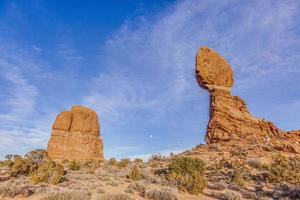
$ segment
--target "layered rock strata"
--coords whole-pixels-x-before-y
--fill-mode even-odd
[[[283,139],[293,138],[295,144],[300,144],[300,131],[295,131],[285,132],[276,127],[273,123],[266,120],[257,118],[251,115],[245,102],[240,97],[231,95],[231,88],[234,83],[233,72],[228,62],[215,51],[207,47],[202,47],[197,51],[196,62],[196,77],[198,82],[201,87],[209,91],[210,95],[210,117],[206,133],[206,143],[215,143],[238,139],[242,139],[251,138],[258,141],[270,142],[274,138],[279,138]]]
[[[59,162],[66,160],[80,162],[85,162],[93,160],[103,160],[103,142],[100,136],[100,129],[98,119],[96,112],[91,109],[81,106],[73,106],[70,111],[64,111],[58,114],[52,128],[52,131],[50,139],[48,143],[48,156],[53,160]]]

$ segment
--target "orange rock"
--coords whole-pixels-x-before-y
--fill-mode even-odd
[[[228,88],[232,87],[234,82],[233,77],[233,71],[232,71],[230,66],[223,57],[222,57],[217,53],[211,49],[207,47],[202,47],[198,50],[196,58],[196,75],[199,85],[204,88],[210,90],[211,86],[218,87],[223,87]]]
[[[300,142],[300,132],[298,131],[285,132],[276,127],[272,122],[257,118],[251,115],[247,108],[246,103],[240,97],[231,95],[231,88],[234,82],[232,69],[225,59],[213,50],[207,47],[203,47],[198,50],[196,60],[196,77],[200,86],[208,90],[210,94],[210,119],[207,127],[206,138],[205,137],[207,143],[215,143],[237,139],[243,139],[254,136],[258,142],[271,140],[274,138],[279,138],[283,139],[294,138],[292,142]],[[295,152],[297,151],[291,146],[286,144],[283,149]]]
[[[48,155],[52,160],[60,162],[64,160],[75,161],[80,162],[84,162],[92,160],[103,160],[103,142],[100,137],[100,131],[98,119],[96,112],[91,109],[81,106],[73,106],[71,110],[62,112],[57,116],[52,128],[51,138],[48,143]]]

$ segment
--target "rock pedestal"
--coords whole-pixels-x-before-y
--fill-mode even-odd
[[[66,160],[80,162],[85,162],[93,160],[103,160],[103,142],[100,137],[100,129],[98,119],[96,112],[91,109],[81,106],[73,106],[70,111],[64,111],[58,114],[54,123],[52,129],[51,137],[48,143],[48,156],[53,160],[59,162]]]
[[[202,47],[197,51],[196,62],[196,77],[198,82],[201,87],[209,91],[210,95],[210,117],[206,133],[206,143],[215,143],[238,139],[245,139],[249,137],[259,140],[265,139],[272,140],[272,138],[293,138],[300,143],[299,131],[284,132],[278,128],[272,123],[263,119],[257,118],[251,115],[247,108],[246,103],[240,97],[231,95],[231,88],[234,83],[233,72],[228,62],[215,51],[207,47]]]

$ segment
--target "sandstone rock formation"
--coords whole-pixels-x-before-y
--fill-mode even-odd
[[[98,119],[96,112],[91,109],[81,106],[73,106],[70,111],[64,111],[58,114],[54,123],[52,129],[51,137],[48,144],[48,155],[52,160],[60,162],[64,160],[75,161],[80,162],[84,162],[92,160],[103,160],[103,143],[100,137],[100,129]]]
[[[272,122],[257,118],[252,116],[248,110],[245,102],[240,97],[231,95],[231,87],[234,85],[233,74],[231,67],[225,59],[213,50],[207,47],[202,47],[197,51],[196,62],[196,77],[200,86],[208,90],[210,94],[210,119],[207,127],[206,138],[206,143],[215,143],[238,139],[242,139],[251,138],[258,141],[270,142],[274,138],[284,139],[293,138],[293,140],[289,140],[300,146],[300,131],[285,132],[276,127]],[[283,140],[279,145],[290,151],[296,151],[291,143],[285,144]]]

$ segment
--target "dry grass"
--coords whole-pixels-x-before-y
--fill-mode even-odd
[[[145,194],[145,198],[153,200],[177,200],[178,198],[176,194],[175,195],[174,191],[168,188],[164,188],[160,190],[158,189],[151,189],[146,191]]]
[[[90,200],[91,198],[89,194],[83,191],[69,190],[64,190],[62,191],[54,192],[46,195],[46,197],[44,197],[40,200]]]
[[[227,193],[223,193],[221,196],[221,199],[224,200],[241,200],[242,198],[240,194],[235,192],[225,192]]]
[[[142,181],[137,181],[130,183],[127,188],[129,190],[131,190],[139,192],[141,196],[144,196],[146,189],[147,189],[147,185]]]
[[[25,181],[19,180],[15,181],[11,180],[10,180],[0,183],[0,196],[5,197],[12,197],[12,198],[18,195],[25,197],[29,196],[34,193],[35,189],[34,187],[27,182]]]
[[[107,194],[103,196],[102,197],[97,199],[98,200],[134,200],[134,198],[126,194]]]

